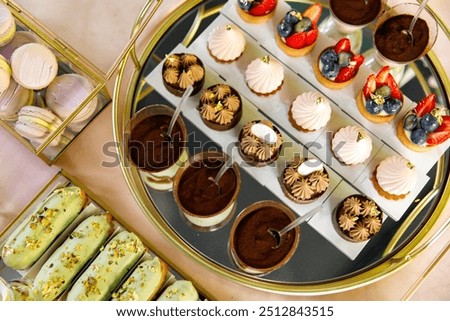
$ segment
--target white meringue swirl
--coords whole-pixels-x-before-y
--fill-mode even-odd
[[[241,55],[245,48],[246,41],[242,33],[232,26],[230,25],[223,25],[219,26],[216,26],[211,32],[208,38],[208,48],[213,56],[220,60],[225,61],[232,61],[236,59]]]
[[[271,57],[265,55],[265,57],[254,59],[248,66],[245,72],[245,76],[247,84],[253,91],[262,94],[268,94],[274,92],[282,83],[284,79],[284,70],[282,66],[278,61]]]
[[[291,108],[292,116],[295,121],[298,125],[304,129],[309,130],[316,130],[326,125],[330,119],[331,115],[331,109],[329,101],[323,96],[316,92],[306,92],[296,97],[294,101]]]
[[[332,140],[332,150],[335,156],[342,162],[348,165],[354,165],[362,163],[369,157],[372,150],[372,141],[368,134],[362,129],[356,126],[346,126],[337,131]]]
[[[394,155],[395,156],[388,157],[380,162],[376,172],[376,178],[381,188],[388,193],[394,195],[404,195],[409,193],[415,186],[417,179],[417,171],[415,166],[411,164],[408,160],[400,156]]]

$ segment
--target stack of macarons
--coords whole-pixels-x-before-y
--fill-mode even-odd
[[[5,4],[0,3],[0,118],[6,121],[15,122],[13,126],[17,132],[33,144],[41,144],[55,130],[61,125],[62,121],[71,115],[88,97],[94,89],[93,84],[85,77],[75,73],[66,73],[58,76],[58,61],[54,53],[45,45],[40,42],[38,37],[29,31],[16,31],[15,19]],[[71,134],[81,131],[94,116],[98,106],[98,97],[89,101],[67,126]],[[61,133],[51,142],[50,146],[55,146],[60,143]]]

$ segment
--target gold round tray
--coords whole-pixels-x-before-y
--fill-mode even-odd
[[[156,13],[161,1],[149,1],[138,19],[132,38],[132,45],[126,50],[120,63],[114,91],[113,107],[114,135],[120,147],[121,168],[131,191],[148,218],[170,242],[176,245],[185,254],[222,277],[250,287],[277,293],[311,295],[333,293],[362,286],[387,276],[404,266],[425,249],[450,226],[450,218],[438,229],[436,224],[443,216],[443,210],[450,195],[449,172],[449,149],[445,152],[428,172],[429,179],[415,200],[398,220],[387,218],[383,224],[383,233],[377,238],[372,239],[356,257],[350,259],[307,224],[302,225],[302,240],[296,254],[285,270],[262,277],[250,276],[238,270],[232,263],[226,250],[230,224],[214,232],[197,232],[181,219],[171,193],[162,193],[146,187],[137,169],[127,163],[126,152],[123,148],[125,127],[132,115],[145,106],[162,102],[170,105],[157,88],[148,84],[145,79],[172,50],[180,44],[188,48],[219,15],[228,1],[204,1],[196,0],[186,2],[169,15],[149,38],[139,41],[146,24]],[[404,93],[417,101],[430,92],[436,92],[442,105],[449,107],[449,81],[436,55],[431,51],[424,58],[407,66],[407,72],[413,75],[407,86],[403,87]],[[240,198],[237,213],[247,205],[258,201],[267,196],[277,200],[264,186],[258,186],[250,175],[244,173],[241,193],[246,199]],[[372,50],[370,25],[362,31],[362,52]],[[194,135],[207,145],[210,141],[196,124],[189,122],[188,127]],[[304,9],[311,1],[286,1],[293,8]],[[321,20],[329,16],[328,2],[318,1],[324,8]],[[441,33],[450,34],[447,28],[437,16]],[[437,86],[431,89],[426,80],[428,76],[434,79]],[[177,267],[188,274],[189,267]],[[142,52],[137,53],[136,47],[143,48]],[[164,258],[170,262],[170,254]]]

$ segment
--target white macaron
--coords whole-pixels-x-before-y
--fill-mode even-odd
[[[8,88],[0,96],[0,118],[7,121],[12,121],[16,120],[18,116],[18,112],[23,106],[32,104],[34,99],[34,92],[19,85],[12,79]]]
[[[5,4],[1,3],[0,4],[0,46],[3,46],[12,40],[15,34],[16,30],[16,26],[14,18],[12,14]]]
[[[1,55],[0,56],[0,95],[5,91],[8,89],[11,79],[11,75],[12,71],[10,66],[5,58]]]
[[[49,110],[44,108],[33,106],[23,106],[18,113],[18,119],[15,125],[15,130],[22,136],[28,139],[32,142],[40,143],[44,142],[47,137],[61,125],[62,121],[54,114]],[[61,133],[51,142],[49,146],[57,146],[60,141]]]
[[[93,90],[95,88],[90,81],[85,77],[74,73],[66,74],[56,77],[46,90],[46,103],[49,108],[62,119],[64,119],[71,115],[86,99]],[[78,114],[68,125],[69,128],[75,131],[81,130],[92,118],[97,109],[98,103],[98,98],[94,97]]]
[[[13,77],[17,83],[26,88],[34,90],[39,90],[48,86],[53,80],[56,77],[58,69],[58,65],[56,57],[50,49],[43,45],[38,43],[29,43],[20,47],[14,51],[11,57],[11,68]]]

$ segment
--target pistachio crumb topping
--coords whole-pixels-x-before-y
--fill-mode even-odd
[[[370,95],[373,100],[374,100],[376,104],[381,106],[382,105],[385,103],[385,98],[381,95],[376,95],[371,93]]]

